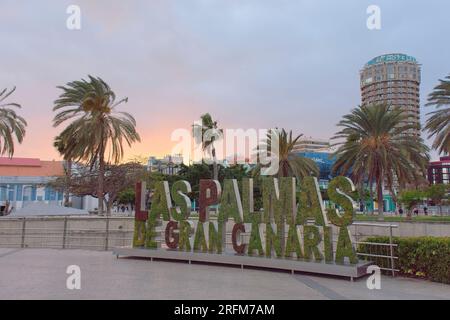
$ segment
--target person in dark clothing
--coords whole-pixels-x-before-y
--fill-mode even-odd
[[[403,214],[403,209],[401,208],[400,207],[399,211],[398,211],[400,216],[404,215]]]

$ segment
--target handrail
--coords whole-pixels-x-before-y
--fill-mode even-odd
[[[386,227],[399,228],[399,226],[398,224],[384,223],[377,223],[355,222],[351,225],[356,226],[367,226],[382,227]]]

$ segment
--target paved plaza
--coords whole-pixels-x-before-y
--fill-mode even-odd
[[[366,286],[366,279],[357,280],[353,283],[347,280],[325,277],[250,269],[242,270],[238,268],[174,262],[153,261],[142,259],[117,258],[110,252],[102,252],[78,250],[27,249],[0,249],[0,299],[266,299],[270,300],[281,299],[450,299],[450,286],[414,279],[382,277],[382,290],[369,290]],[[67,277],[66,270],[69,265],[78,265],[81,270],[81,290],[68,290],[66,284]]]

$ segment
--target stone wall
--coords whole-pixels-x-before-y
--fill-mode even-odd
[[[404,222],[386,223],[380,222],[367,224],[358,222],[350,227],[352,234],[366,235],[370,236],[372,235],[389,236],[389,225],[399,226],[392,228],[393,236],[406,237],[418,237],[422,236],[445,237],[450,237],[450,223],[424,222]]]
[[[41,217],[13,218],[1,217],[0,222],[0,247],[49,248],[85,249],[100,250],[110,249],[115,246],[130,246],[132,242],[134,226],[134,217],[113,217],[109,218],[101,217]],[[348,228],[357,241],[369,236],[389,236],[390,232],[389,225],[392,225],[392,235],[404,237],[432,236],[441,237],[450,237],[450,223],[433,223],[411,222],[389,223],[368,223],[358,222]],[[231,243],[231,223],[227,227],[226,243],[228,247]],[[248,241],[249,234],[243,234],[243,241]],[[163,231],[164,223],[159,229]],[[160,238],[164,238],[163,232]]]
[[[113,218],[95,217],[27,217],[26,219],[22,218],[0,218],[0,247],[51,248],[78,248],[99,250],[103,250],[111,248],[115,246],[126,246],[132,243],[134,224],[134,218],[128,217]]]

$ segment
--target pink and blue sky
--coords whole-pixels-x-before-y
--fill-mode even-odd
[[[119,97],[129,96],[129,103],[121,107],[135,116],[143,142],[127,150],[127,158],[136,155],[163,155],[171,151],[170,133],[177,128],[188,128],[202,113],[209,112],[226,128],[262,128],[281,127],[319,138],[330,138],[336,131],[336,124],[342,116],[360,103],[359,71],[368,60],[381,54],[399,52],[415,56],[422,65],[422,103],[440,78],[450,73],[450,26],[448,19],[450,4],[447,0],[412,1],[408,0],[348,0],[342,1],[320,0],[150,0],[39,0],[0,0],[0,21],[1,57],[0,88],[18,86],[13,100],[23,105],[21,113],[29,123],[25,142],[15,150],[18,157],[37,157],[48,160],[60,158],[52,146],[53,137],[62,129],[52,128],[53,102],[60,92],[56,86],[91,75],[100,76],[110,84]],[[366,28],[366,9],[372,3],[381,7],[382,30],[371,31]],[[72,31],[66,28],[67,8],[73,4],[81,6],[82,30]],[[422,107],[422,123],[428,109]]]

